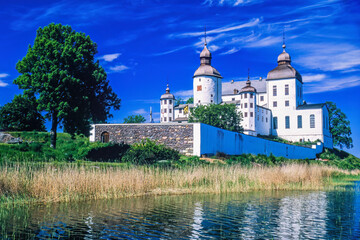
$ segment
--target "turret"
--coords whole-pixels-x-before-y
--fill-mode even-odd
[[[173,94],[170,93],[170,89],[168,84],[167,83],[166,93],[161,96],[160,101],[160,110],[161,114],[160,117],[160,121],[161,123],[165,123],[172,122],[174,119],[174,102],[175,98]]]

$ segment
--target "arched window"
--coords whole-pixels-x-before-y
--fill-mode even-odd
[[[315,128],[315,116],[316,115],[312,114],[310,116],[310,128]]]
[[[107,132],[103,132],[101,135],[101,142],[104,143],[108,143],[109,141],[109,133]]]

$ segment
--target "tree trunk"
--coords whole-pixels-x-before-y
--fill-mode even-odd
[[[57,117],[57,113],[53,113],[52,116],[52,125],[50,134],[51,140],[51,142],[50,147],[54,149],[56,149],[56,145],[57,131],[58,120]]]

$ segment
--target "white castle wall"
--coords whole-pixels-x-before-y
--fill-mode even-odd
[[[201,123],[194,123],[194,141],[193,154],[199,156],[203,154],[215,154],[218,152],[223,152],[230,155],[251,154],[264,154],[268,156],[272,153],[275,156],[282,156],[291,159],[312,159],[316,158],[316,154],[322,152],[323,148],[323,144],[313,145],[312,148],[296,146],[272,141],[267,140],[260,138],[221,129]]]
[[[221,103],[222,99],[221,100],[222,88],[221,79],[216,77],[210,76],[199,76],[194,78],[193,83],[193,87],[194,105],[196,105],[213,104],[211,103],[217,104]]]

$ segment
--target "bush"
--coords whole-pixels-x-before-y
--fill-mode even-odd
[[[147,164],[153,164],[160,160],[168,160],[175,161],[179,160],[180,156],[179,152],[170,148],[166,147],[165,145],[159,144],[146,138],[146,141],[141,141],[143,142],[133,144],[129,150],[126,153],[123,158],[123,162],[129,162],[140,165]]]
[[[83,158],[90,161],[112,162],[120,162],[122,158],[126,152],[130,147],[130,145],[122,143],[119,144],[115,143],[96,143],[91,145],[80,150],[79,149],[79,153],[78,158]]]

